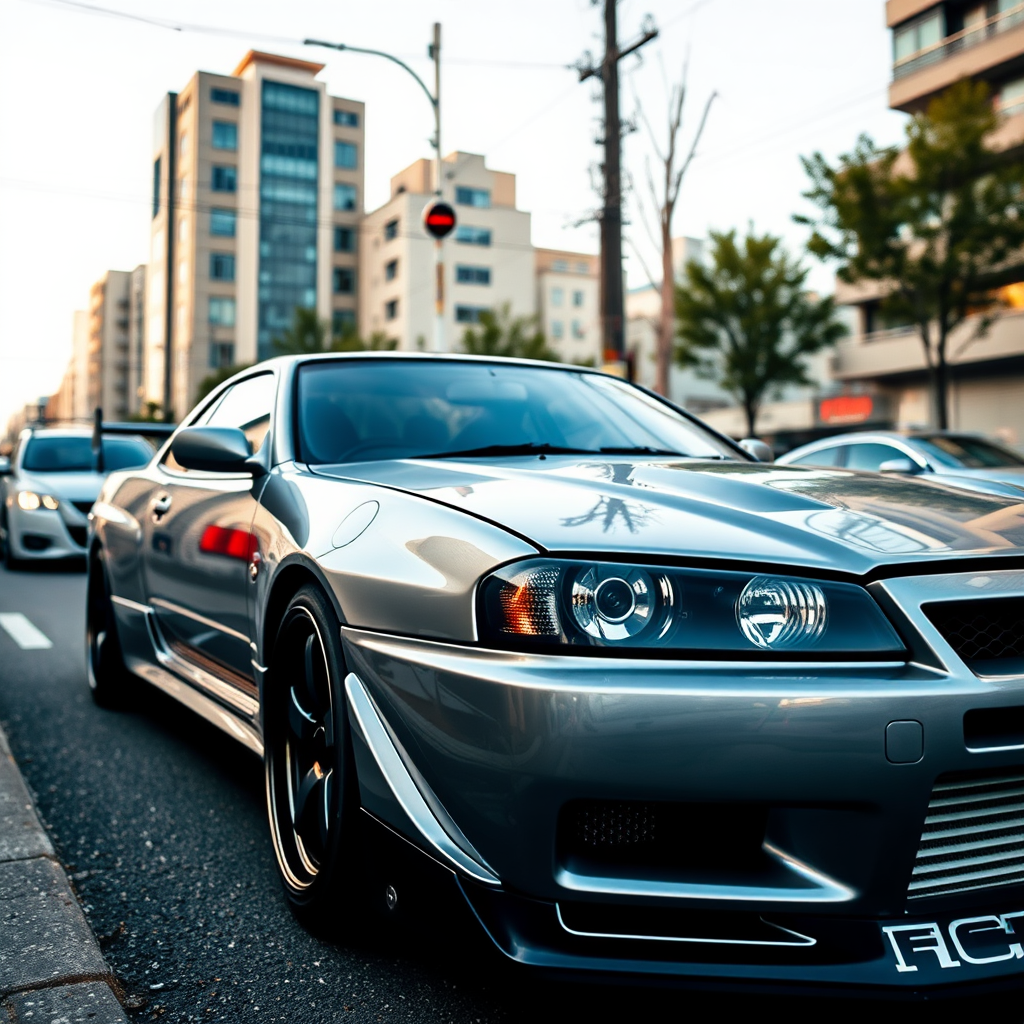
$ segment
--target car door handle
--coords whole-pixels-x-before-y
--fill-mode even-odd
[[[151,502],[151,508],[154,519],[158,520],[169,511],[173,500],[169,494],[162,494]]]

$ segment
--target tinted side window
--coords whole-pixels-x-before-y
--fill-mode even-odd
[[[860,470],[877,471],[883,462],[898,458],[907,458],[902,451],[890,445],[878,443],[864,443],[849,445],[846,467],[849,469]]]
[[[791,465],[832,467],[839,465],[843,446],[833,446],[812,452],[790,462]]]
[[[264,374],[249,378],[230,388],[206,419],[206,425],[215,426],[235,427],[244,431],[254,453],[260,449],[268,432],[274,400],[275,378],[273,374]]]

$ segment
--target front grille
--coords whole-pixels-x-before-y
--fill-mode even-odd
[[[941,776],[933,788],[908,893],[911,900],[1024,882],[1024,766],[987,772],[960,773]]]
[[[1024,657],[1024,598],[988,599],[928,604],[922,607],[928,617],[957,654],[966,662]]]
[[[657,830],[657,817],[653,804],[640,802],[585,801],[577,808],[575,825],[579,840],[584,847],[615,847],[654,842]]]

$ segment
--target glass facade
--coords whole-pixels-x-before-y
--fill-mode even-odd
[[[272,356],[271,339],[290,326],[295,308],[316,306],[316,274],[319,98],[318,91],[266,80],[262,81],[261,118],[260,222],[257,342],[259,360]]]

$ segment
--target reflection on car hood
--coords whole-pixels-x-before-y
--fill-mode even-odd
[[[944,467],[935,471],[944,480],[957,478],[963,481],[963,486],[976,486],[979,482],[988,481],[1003,483],[1018,488],[1024,488],[1024,467],[1005,466],[989,468]]]
[[[77,502],[95,502],[103,483],[104,476],[93,471],[73,472],[57,472],[53,473],[22,471],[11,485],[18,490],[32,490],[42,494],[49,494],[59,499]]]
[[[954,556],[1024,554],[1024,500],[969,491],[935,479],[926,481],[831,469],[683,459],[659,460],[533,457],[488,464],[475,460],[382,462],[318,467],[317,473],[375,482],[428,497],[501,524],[550,551],[645,552],[656,555],[728,558],[817,567],[860,573],[879,565]]]

